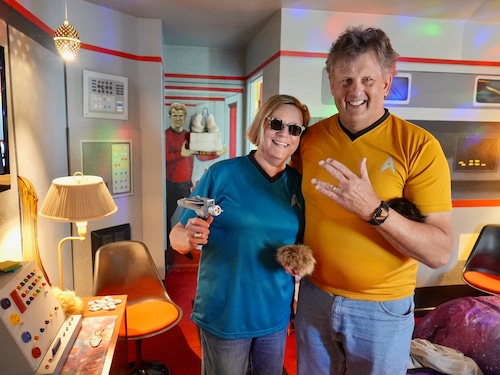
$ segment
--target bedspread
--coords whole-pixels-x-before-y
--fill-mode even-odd
[[[414,338],[420,338],[425,339],[433,343],[449,347],[458,350],[475,361],[481,369],[485,375],[500,375],[500,296],[482,296],[480,297],[462,297],[449,301],[438,306],[424,317],[415,327]]]

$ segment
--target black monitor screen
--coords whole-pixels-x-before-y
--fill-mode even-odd
[[[457,139],[455,163],[454,168],[455,171],[497,171],[498,149],[498,138],[492,137],[481,137],[472,135],[469,137],[460,137]]]

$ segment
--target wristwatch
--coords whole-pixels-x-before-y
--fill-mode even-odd
[[[385,222],[389,215],[389,207],[387,203],[383,201],[382,200],[380,205],[374,213],[372,219],[368,222],[373,225],[378,226]]]

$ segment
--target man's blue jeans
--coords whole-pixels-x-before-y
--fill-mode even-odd
[[[202,349],[202,374],[207,375],[244,375],[248,374],[257,375],[282,375],[287,332],[288,327],[273,334],[261,337],[237,339],[229,340],[220,338],[200,328],[200,337]]]
[[[406,368],[409,358],[410,346],[414,324],[414,305],[413,296],[398,300],[386,302],[374,302],[348,299],[326,293],[303,277],[300,285],[297,312],[294,323],[297,345],[298,375],[343,375],[347,373],[351,375],[406,375]]]

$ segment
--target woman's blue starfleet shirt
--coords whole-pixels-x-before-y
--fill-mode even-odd
[[[196,297],[191,318],[200,327],[221,338],[231,339],[264,336],[285,328],[290,320],[294,286],[294,278],[285,272],[276,259],[277,249],[281,246],[301,242],[304,228],[304,201],[301,192],[301,175],[289,166],[277,176],[270,178],[251,155],[218,162],[208,169],[194,189],[192,195],[213,198],[223,211],[219,216],[215,217],[210,229],[209,242],[202,249],[200,260]],[[184,209],[179,217],[181,224],[186,225],[188,219],[197,215],[193,210]]]

